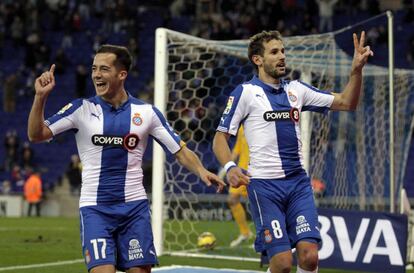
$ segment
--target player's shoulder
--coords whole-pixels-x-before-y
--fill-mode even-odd
[[[100,100],[99,100],[98,96],[94,96],[92,97],[86,98],[82,98],[80,99],[82,104],[87,104],[98,105],[100,104]]]
[[[101,107],[102,103],[102,98],[101,100],[98,96],[95,96],[87,98],[82,98],[78,99],[79,107],[81,107],[84,112],[96,112],[96,109]]]
[[[58,115],[62,115],[66,116],[71,114],[75,112],[75,111],[83,106],[83,101],[85,100],[81,98],[77,98],[66,104],[57,112]]]
[[[303,86],[304,86],[301,81],[297,79],[293,80],[287,79],[282,79],[281,82],[282,85],[286,88],[286,87],[289,88],[295,87],[299,88]]]
[[[140,99],[131,96],[129,97],[131,105],[133,108],[138,110],[138,109],[142,112],[144,112],[148,114],[152,114],[161,115],[161,112],[157,107],[150,103]]]
[[[310,90],[318,92],[320,92],[321,91],[317,88],[311,85],[300,80],[293,80],[295,81],[291,81],[293,87],[299,88],[303,90],[303,89]]]
[[[77,99],[73,99],[71,102],[67,103],[73,105],[73,107],[78,108],[82,106],[85,100],[85,98],[75,98]]]
[[[250,80],[246,81],[245,82],[241,84],[241,86],[246,88],[257,87],[261,87],[263,84],[258,78],[257,76],[253,76]]]
[[[255,75],[253,78],[240,84],[235,87],[232,93],[233,95],[240,96],[243,94],[247,95],[248,94],[253,93],[250,91],[254,90],[263,88],[262,87],[262,85]]]
[[[129,96],[129,99],[131,103],[131,105],[143,107],[146,108],[144,107],[149,107],[153,106],[149,103],[145,101],[132,96]]]
[[[137,109],[139,109],[143,111],[152,112],[158,110],[153,104],[137,98],[131,97],[130,98],[131,106]]]

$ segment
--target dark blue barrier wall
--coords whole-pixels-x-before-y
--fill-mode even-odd
[[[334,268],[361,271],[379,272],[396,273],[405,272],[405,267],[407,244],[407,217],[404,215],[385,213],[323,209],[319,209],[319,215],[320,229],[323,242],[319,252],[320,262],[320,268]]]

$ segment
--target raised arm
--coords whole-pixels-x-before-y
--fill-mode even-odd
[[[369,56],[373,56],[373,51],[371,51],[370,46],[364,46],[365,40],[365,33],[363,30],[359,41],[357,36],[354,32],[353,36],[354,48],[354,53],[350,75],[349,80],[345,88],[342,93],[332,93],[335,97],[330,110],[343,110],[347,111],[356,109],[358,103],[361,90],[362,82],[362,71],[364,67],[368,60]]]
[[[234,187],[238,187],[242,185],[247,185],[249,182],[249,178],[248,174],[243,173],[242,169],[237,166],[232,159],[232,153],[228,144],[229,134],[217,131],[214,138],[213,143],[213,151],[220,164],[224,167],[226,171],[227,181]]]
[[[49,128],[44,124],[44,110],[47,98],[50,93],[53,89],[55,85],[55,80],[54,75],[55,65],[53,64],[50,69],[50,70],[43,73],[35,80],[35,95],[32,107],[29,115],[28,122],[28,137],[30,141],[35,142],[39,142],[44,141],[51,138],[53,135]]]
[[[202,181],[208,186],[211,186],[213,183],[217,188],[217,192],[221,192],[226,184],[218,176],[212,173],[205,169],[197,155],[192,151],[188,149],[186,145],[182,145],[182,147],[175,155],[180,164],[182,165],[195,174],[199,176]]]

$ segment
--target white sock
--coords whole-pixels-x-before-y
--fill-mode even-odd
[[[300,273],[318,273],[318,268],[317,268],[313,271],[307,271],[303,269],[301,269],[298,265],[297,267],[297,271],[295,272]]]
[[[270,268],[270,266],[266,272],[267,273],[271,273]]]

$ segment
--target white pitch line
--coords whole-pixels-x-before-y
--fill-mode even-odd
[[[69,228],[61,227],[23,227],[0,227],[0,232],[3,231],[3,232],[14,231],[45,231],[56,230],[60,231],[65,230],[69,230]],[[71,227],[70,229],[72,229]]]
[[[39,264],[21,265],[17,266],[1,267],[0,266],[0,271],[6,271],[22,269],[38,268],[43,267],[53,266],[57,266],[71,264],[79,263],[85,261],[82,259],[78,259],[74,260],[64,261],[57,262],[45,263]]]
[[[160,272],[165,271],[169,271],[172,269],[179,269],[183,268],[192,269],[206,269],[212,272],[228,271],[239,272],[244,273],[242,272],[249,273],[263,273],[263,271],[249,270],[245,270],[226,268],[215,268],[196,266],[192,266],[174,265],[170,265],[172,266],[167,266],[158,268],[154,268],[152,271]]]
[[[77,259],[75,260],[64,261],[38,264],[24,265],[18,266],[0,267],[0,271],[6,271],[22,269],[40,268],[42,267],[57,266],[71,264],[80,263],[85,261],[82,259]],[[117,271],[116,273],[123,273],[118,271]],[[85,270],[86,272],[86,268],[85,266]]]
[[[199,253],[189,253],[181,252],[177,251],[177,252],[172,251],[167,253],[172,256],[184,257],[203,258],[209,258],[225,260],[243,261],[254,262],[260,262],[260,258],[241,257],[233,256],[216,255]]]
[[[6,271],[37,268],[56,266],[65,265],[71,264],[82,263],[85,261],[82,259],[74,259],[76,260],[63,261],[46,263],[38,264],[34,264],[15,266],[4,267],[0,267],[0,271]],[[154,268],[152,271],[156,272],[159,271],[164,271],[173,268],[182,268],[186,267],[191,268],[191,266],[173,265],[169,266],[163,266]],[[211,258],[215,258],[224,259],[216,255],[206,255],[200,254],[202,255],[200,255],[194,254],[189,256],[192,257]],[[245,258],[239,259],[241,258],[237,257],[235,258],[239,258],[234,260],[247,261],[258,261],[258,259],[250,258]],[[261,272],[259,271],[249,271],[239,270],[237,271],[244,272]],[[180,253],[173,253],[177,256],[182,256],[178,254]],[[210,269],[215,270],[219,270],[221,269],[217,269],[211,268]],[[226,256],[223,258],[226,259],[230,258]],[[192,267],[195,268],[204,268],[202,267]],[[117,271],[116,273],[123,273],[118,271]],[[226,269],[222,269],[220,270],[224,270]]]

